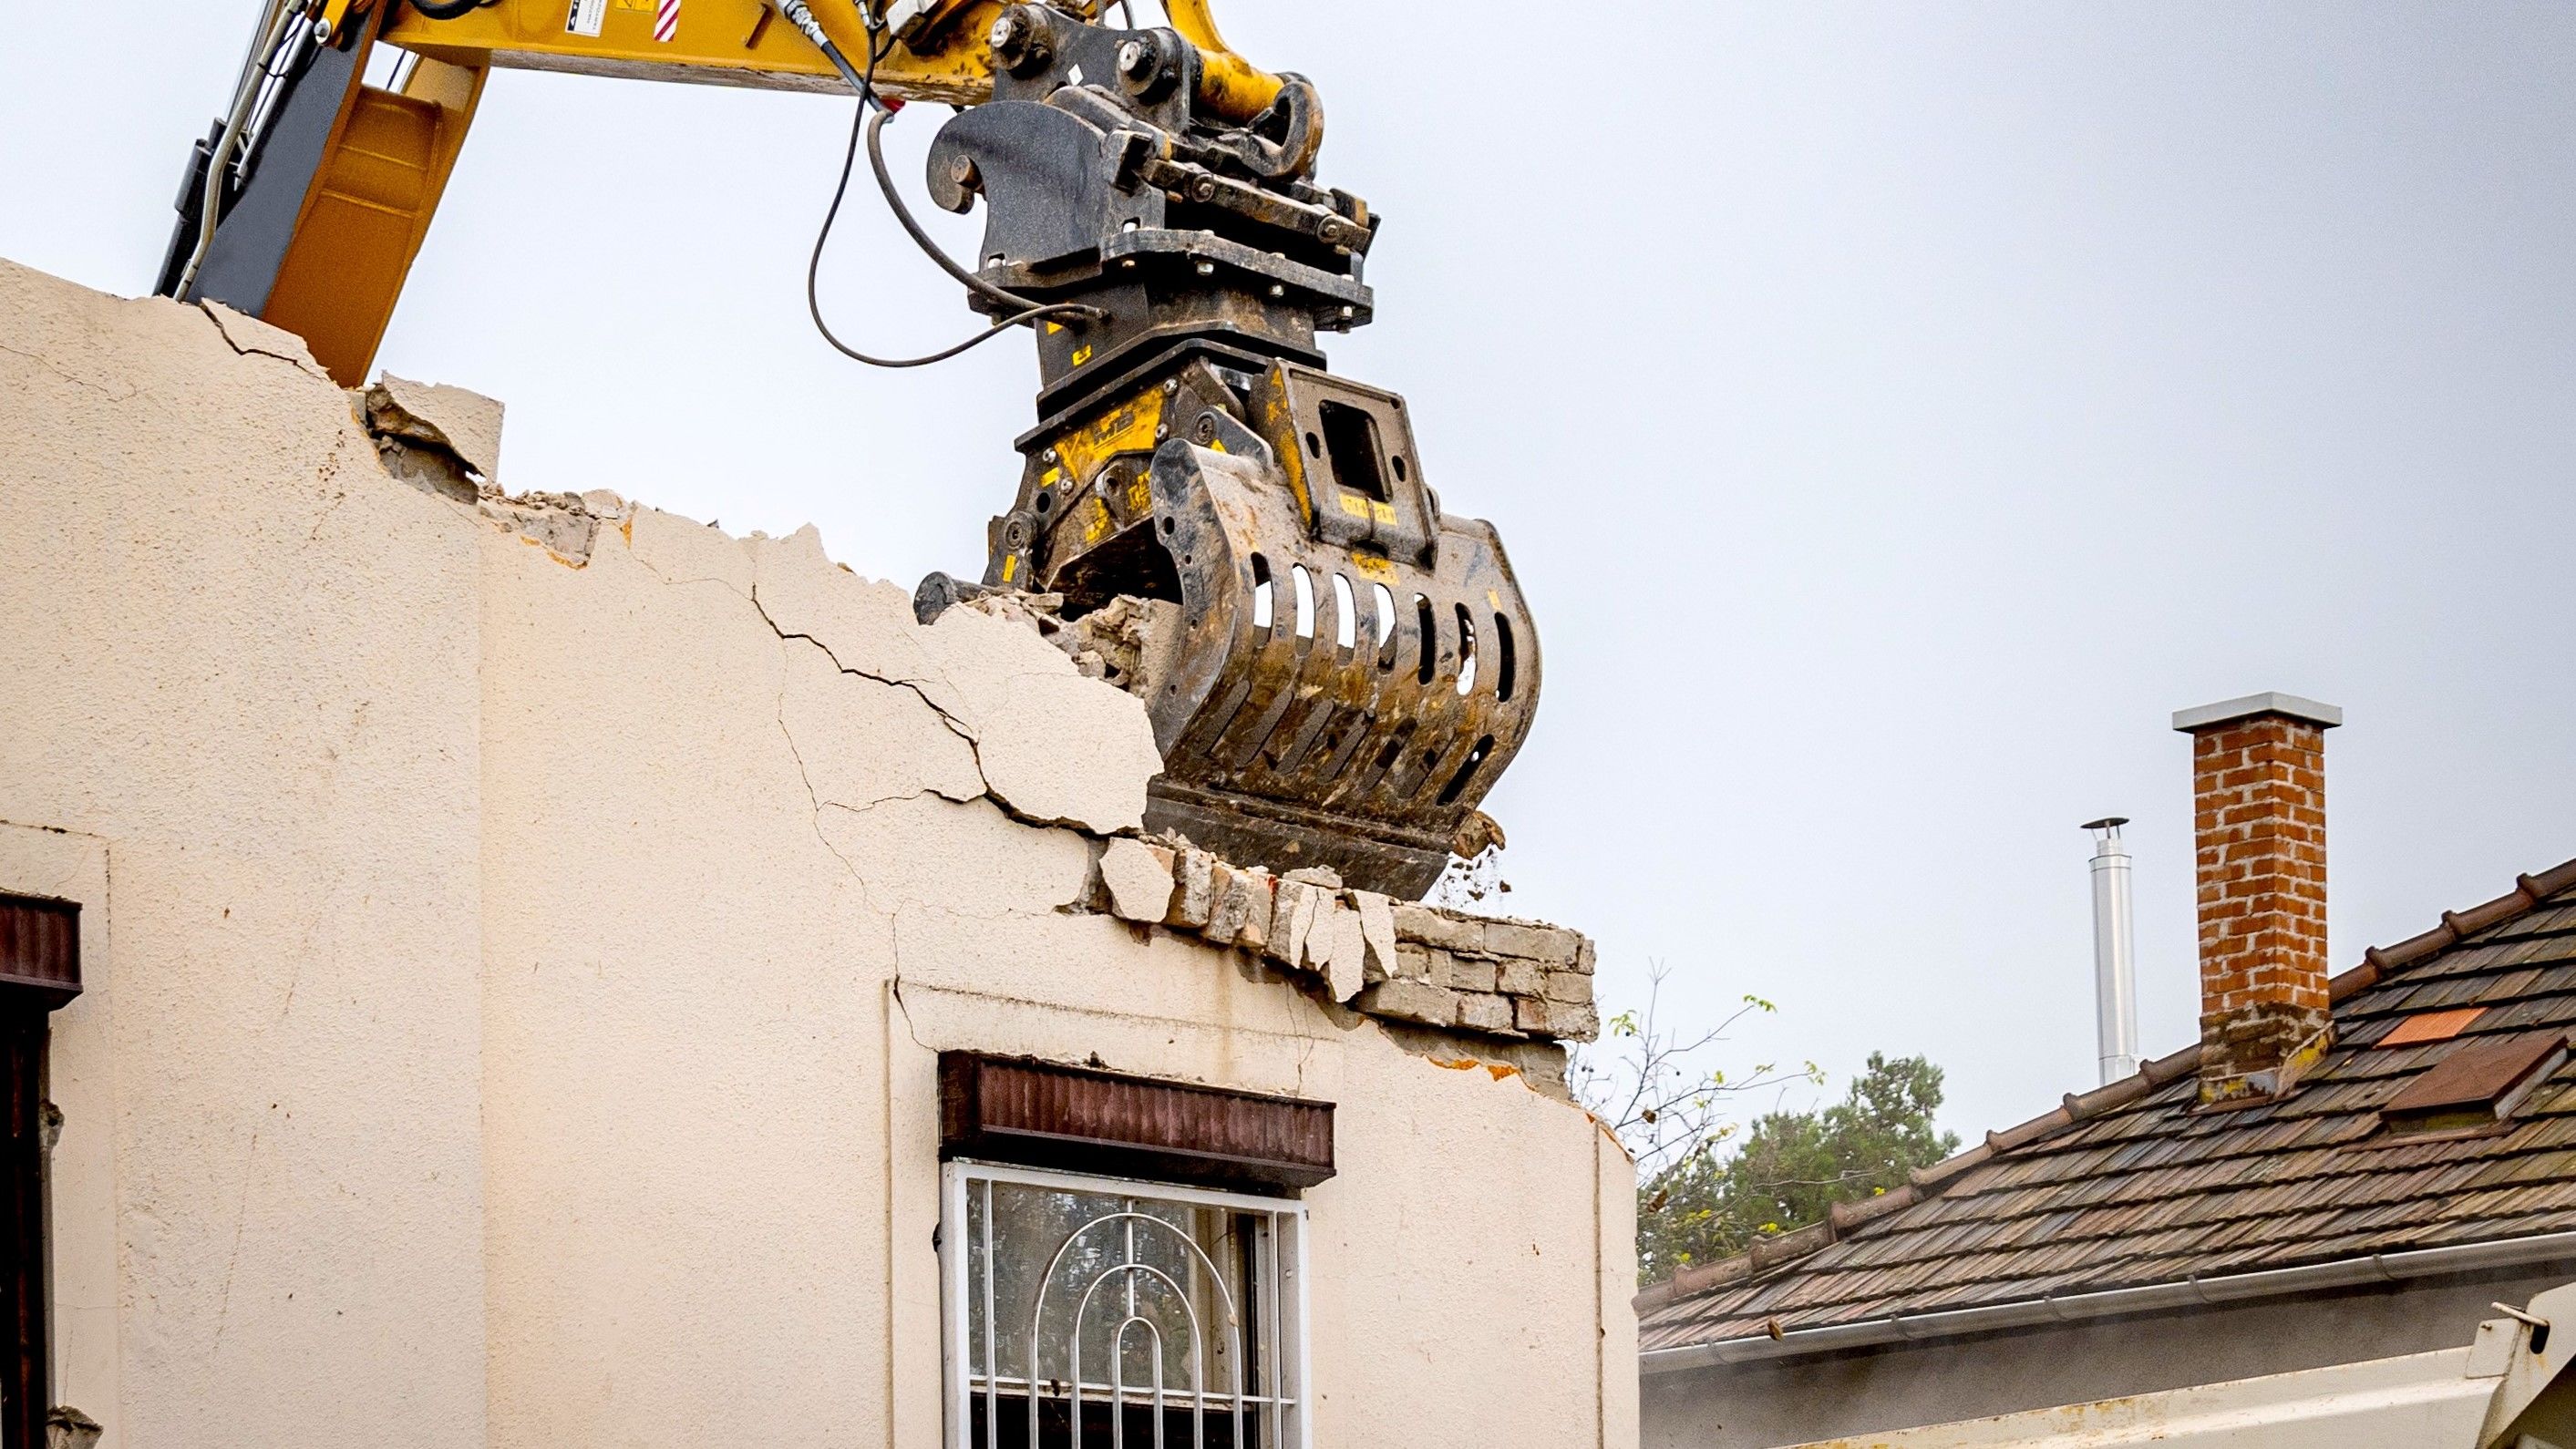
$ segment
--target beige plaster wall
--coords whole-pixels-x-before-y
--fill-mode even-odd
[[[475,1444],[483,1441],[476,536],[445,502],[387,482],[337,388],[307,364],[240,350],[202,310],[113,300],[0,263],[0,821],[102,841],[104,900],[83,900],[90,995],[58,1016],[53,1060],[67,1148],[112,1155],[113,1201],[57,1174],[56,1246],[80,1271],[56,1273],[60,1399],[110,1425],[109,1442],[140,1445]],[[298,348],[239,324],[243,345]],[[114,1243],[106,1279],[90,1245]]]
[[[57,1216],[114,1225],[120,1351],[93,1407],[132,1443],[937,1445],[941,1427],[934,1056],[947,1047],[1022,1054],[1336,1101],[1341,1175],[1308,1193],[1317,1444],[1634,1444],[1630,1167],[1587,1115],[1457,1048],[1429,1050],[1240,955],[1079,910],[1101,838],[1137,825],[1154,760],[1141,709],[1020,627],[961,610],[921,629],[903,592],[833,566],[812,535],[742,541],[650,509],[611,518],[585,551],[387,476],[340,394],[288,358],[238,355],[201,312],[105,299],[0,266],[0,587],[1,663],[42,687],[0,697],[0,820],[81,831],[101,842],[113,926],[87,1012],[112,1001],[104,1044],[70,1050],[58,1017],[58,1071],[113,1076],[115,1202],[82,1188]]]

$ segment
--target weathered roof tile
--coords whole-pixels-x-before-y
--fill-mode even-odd
[[[2242,1110],[2196,1111],[2196,1047],[2147,1064],[2136,1077],[2082,1095],[1914,1176],[1902,1202],[1853,1204],[1827,1224],[1768,1242],[1752,1261],[1698,1266],[1640,1301],[1648,1349],[1790,1330],[2576,1228],[2576,1062],[2562,1066],[2527,1098],[2509,1129],[2485,1136],[2392,1142],[2378,1109],[2457,1048],[2508,1034],[2576,1025],[2576,861],[2407,942],[2368,953],[2364,965],[2336,979],[2338,1045],[2290,1098]],[[2411,1013],[2466,1005],[2490,1008],[2451,1039],[2385,1049],[2375,1044]]]

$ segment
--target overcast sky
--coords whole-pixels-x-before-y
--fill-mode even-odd
[[[1974,1139],[2094,1082],[2085,819],[2134,816],[2145,1048],[2160,1054],[2195,1034],[2186,741],[2167,727],[2174,708],[2275,688],[2344,705],[2349,723],[2329,736],[2333,953],[2338,967],[2576,853],[2576,503],[2576,7],[2551,4],[1476,4],[1230,0],[1220,17],[1238,49],[1319,82],[1332,121],[1323,172],[1388,215],[1370,270],[1379,323],[1334,345],[1335,368],[1410,396],[1426,469],[1449,507],[1499,524],[1542,633],[1548,681],[1534,736],[1488,805],[1511,832],[1509,907],[1595,933],[1613,1006],[1665,962],[1680,1015],[1708,1019],[1749,991],[1781,1009],[1737,1041],[1734,1062],[1813,1057],[1840,1078],[1874,1050],[1926,1053],[1950,1071],[1948,1124]],[[1010,497],[1035,364],[1017,340],[911,375],[867,372],[825,350],[803,316],[802,268],[850,119],[847,101],[506,73],[496,76],[381,363],[508,401],[504,482],[518,489],[608,489],[746,532],[818,524],[836,558],[895,581],[980,568],[984,520]],[[21,0],[0,16],[0,254],[115,292],[149,287],[184,151],[222,101],[255,6],[158,0],[114,12]],[[826,302],[845,334],[901,351],[950,341],[975,320],[871,203],[858,205],[829,257]],[[888,133],[900,157],[918,157],[938,116],[916,111]]]

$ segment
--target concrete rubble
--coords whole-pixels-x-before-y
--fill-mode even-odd
[[[1330,1000],[1372,1017],[1500,1038],[1558,1042],[1595,1040],[1600,1019],[1593,998],[1594,944],[1577,931],[1534,922],[1490,918],[1345,888],[1332,871],[1309,867],[1280,876],[1223,861],[1182,841],[1121,838],[1106,842],[1100,855],[1094,907],[1123,921],[1170,930],[1251,954],[1318,984]]]

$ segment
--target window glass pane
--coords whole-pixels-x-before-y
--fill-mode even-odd
[[[1040,1387],[1059,1391],[1071,1381],[1078,1349],[1084,1383],[1151,1389],[1158,1361],[1165,1391],[1231,1393],[1241,1351],[1238,1339],[1248,1318],[1247,1245],[1259,1225],[1248,1215],[1137,1196],[1069,1191],[1006,1182],[991,1184],[993,1353],[1003,1380],[1026,1380],[1033,1344]],[[984,1311],[986,1183],[976,1182],[967,1193],[969,1261],[969,1359],[978,1375],[987,1372]]]
[[[1085,1437],[1107,1445],[1122,1424],[1140,1441],[1192,1445],[1211,1449],[1293,1442],[1300,1390],[1282,1377],[1295,1351],[1295,1325],[1282,1315],[1295,1250],[1293,1203],[1184,1200],[1171,1190],[960,1164],[962,1301],[951,1308],[964,1333],[960,1444],[1050,1448],[1071,1443],[1077,1392]]]

